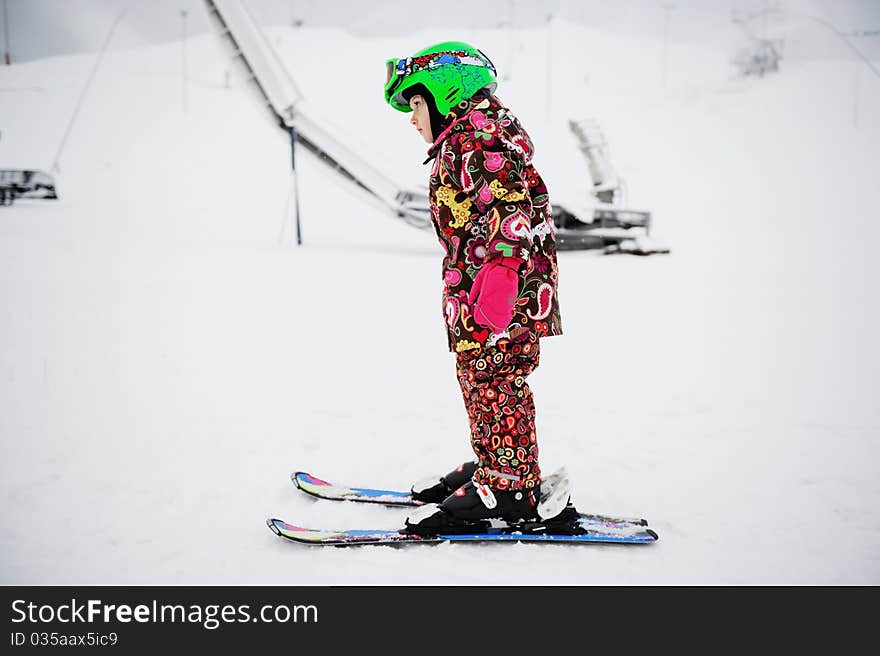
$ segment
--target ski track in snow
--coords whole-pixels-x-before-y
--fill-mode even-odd
[[[674,82],[665,94],[629,39],[559,24],[555,30],[584,31],[590,37],[564,40],[612,62],[552,110],[559,126],[573,108],[598,117],[611,143],[612,158],[629,183],[632,205],[654,211],[654,235],[670,245],[672,255],[644,258],[561,252],[559,292],[565,335],[542,341],[542,364],[531,377],[545,472],[567,465],[581,511],[646,516],[661,538],[655,546],[463,545],[326,549],[293,545],[273,536],[263,524],[269,515],[316,528],[395,527],[407,511],[312,500],[294,489],[288,474],[300,468],[340,482],[398,488],[469,458],[466,418],[441,322],[440,250],[432,233],[412,229],[360,203],[305,150],[298,151],[305,246],[282,249],[275,244],[289,188],[287,142],[238,84],[223,88],[223,56],[209,35],[190,39],[188,114],[181,111],[178,43],[109,54],[61,158],[59,203],[21,201],[0,211],[0,438],[0,481],[5,529],[0,536],[0,584],[235,583],[304,584],[469,583],[880,583],[880,519],[878,375],[876,265],[880,83],[862,75],[859,126],[853,126],[853,63],[815,62],[789,66],[764,80],[734,81],[723,53],[673,46]],[[362,147],[408,180],[422,181],[422,147],[406,119],[382,105],[367,65],[435,36],[360,41],[336,30],[278,30],[271,37],[289,62],[318,47],[358,53],[347,98],[366,98],[354,125],[342,102],[327,102],[327,118],[358,136]],[[48,168],[94,55],[75,55],[0,69],[0,165]],[[516,74],[498,90],[536,139],[538,164],[550,186],[583,184],[587,168],[546,122],[541,91],[523,82],[541,78],[543,56],[517,58]],[[293,69],[308,96],[322,99],[321,78]],[[523,34],[524,52],[543,52],[543,40]],[[319,330],[303,318],[317,311],[327,326]],[[498,35],[474,33],[488,52]]]

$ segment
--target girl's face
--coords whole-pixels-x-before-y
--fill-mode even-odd
[[[426,143],[433,143],[433,137],[430,122],[430,117],[426,101],[421,95],[414,95],[409,102],[410,106],[413,110],[410,122],[414,125],[423,138]]]

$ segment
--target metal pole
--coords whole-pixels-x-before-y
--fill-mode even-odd
[[[292,125],[290,130],[291,138],[291,158],[295,189],[295,194],[294,198],[297,242],[298,246],[302,244],[298,190],[298,181],[295,164],[295,154],[296,134],[295,129]]]
[[[188,109],[187,100],[187,84],[188,80],[187,69],[186,46],[187,33],[186,26],[187,11],[182,9],[180,11],[182,22],[182,102],[184,115],[186,114]]]
[[[514,47],[514,35],[515,31],[514,12],[514,0],[508,0],[508,28],[507,32],[508,40],[508,57],[506,70],[502,78],[505,82],[511,79],[512,64],[515,56]]]
[[[667,82],[667,72],[668,50],[668,31],[670,12],[673,7],[671,4],[666,3],[662,5],[664,12],[663,48],[662,59],[662,88],[666,90]]]
[[[861,69],[860,63],[856,61],[855,82],[853,116],[853,124],[855,128],[858,128],[859,106],[860,77]]]
[[[301,245],[302,241],[300,217],[298,181],[295,162],[295,147],[297,138],[295,128],[291,125],[289,129],[291,148],[291,190],[285,210],[281,231],[279,237],[279,243],[286,246],[289,242],[290,228],[290,197],[293,197],[296,229],[297,245]]]
[[[4,35],[5,50],[4,59],[7,66],[11,65],[11,60],[9,44],[9,27],[7,5],[7,0],[3,0]]]
[[[550,118],[552,99],[551,101],[552,93],[552,24],[553,14],[548,15],[547,30],[547,51],[546,64],[547,68],[546,73],[547,84],[546,99],[546,118],[549,123]]]

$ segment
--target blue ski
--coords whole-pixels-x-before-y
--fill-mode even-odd
[[[448,534],[426,537],[394,530],[322,530],[299,527],[275,518],[269,518],[266,524],[276,535],[298,543],[319,546],[353,546],[376,545],[431,544],[445,542],[551,542],[571,544],[604,543],[631,544],[649,544],[658,540],[657,534],[651,529],[634,525],[622,528],[598,527],[588,522],[581,522],[580,531],[573,534],[550,533],[533,524],[527,529],[521,526],[493,528],[477,533]]]

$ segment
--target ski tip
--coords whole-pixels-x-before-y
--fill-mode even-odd
[[[648,534],[652,537],[653,537],[654,541],[660,540],[659,539],[659,535],[652,529],[647,529],[646,532]]]
[[[305,471],[296,471],[291,474],[291,481],[298,487],[304,491],[310,492],[302,486],[304,484],[308,486],[328,487],[332,487],[332,484],[327,481],[318,478]]]
[[[280,531],[275,523],[277,520],[274,518],[268,518],[266,521],[267,526],[278,536],[282,536]]]

